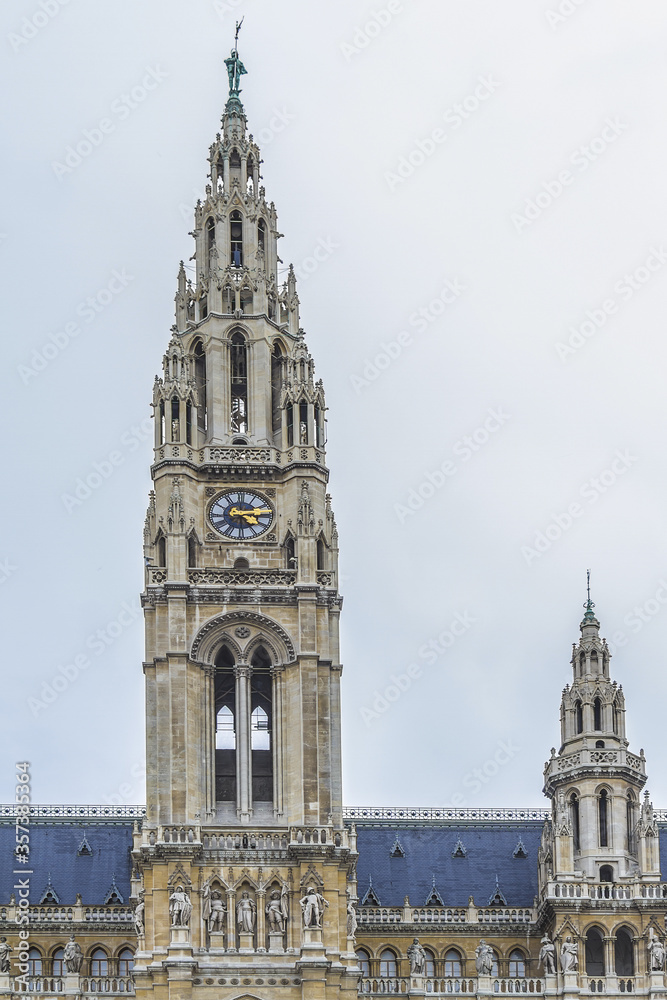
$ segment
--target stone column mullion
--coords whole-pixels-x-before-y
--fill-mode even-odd
[[[236,681],[237,746],[236,756],[237,768],[237,812],[240,819],[245,820],[249,818],[252,804],[251,785],[250,709],[250,683],[251,667],[239,663],[234,669]]]
[[[214,690],[215,682],[215,668],[207,667],[205,674],[204,701],[204,780],[205,806],[208,813],[212,814],[215,810],[215,694]]]
[[[234,889],[227,889],[227,951],[236,951],[236,894]]]
[[[274,667],[271,671],[272,677],[272,739],[273,761],[273,795],[274,817],[280,817],[283,812],[283,745],[282,680],[283,668]]]
[[[257,951],[266,951],[265,909],[266,901],[266,891],[263,889],[256,889],[256,896],[257,917],[256,928],[257,935],[256,948]]]

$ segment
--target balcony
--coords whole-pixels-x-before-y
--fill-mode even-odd
[[[131,977],[119,977],[76,977],[80,984],[80,994],[87,996],[99,995],[112,996],[134,996],[134,987]],[[14,977],[14,992],[18,994],[38,994],[42,997],[64,997],[66,979],[62,977],[36,976]]]

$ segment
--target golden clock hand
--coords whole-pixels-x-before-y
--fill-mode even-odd
[[[229,510],[229,517],[242,517],[247,520],[251,518],[255,520],[249,523],[256,523],[256,518],[264,514],[270,514],[272,513],[271,509],[255,508],[251,508],[246,510],[242,510],[235,506]]]

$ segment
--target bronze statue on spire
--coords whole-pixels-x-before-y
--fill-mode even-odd
[[[240,91],[240,79],[242,75],[248,73],[239,57],[238,52],[238,37],[241,26],[243,22],[243,17],[240,22],[236,22],[235,39],[235,45],[230,54],[230,57],[224,61],[227,68],[229,83],[229,96],[238,98]]]

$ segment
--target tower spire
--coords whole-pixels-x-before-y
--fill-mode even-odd
[[[236,21],[234,48],[231,50],[230,57],[224,61],[227,69],[229,82],[229,95],[226,107],[227,111],[243,108],[239,97],[240,91],[240,77],[248,72],[240,59],[238,52],[238,37],[244,18],[242,18],[240,22]]]

